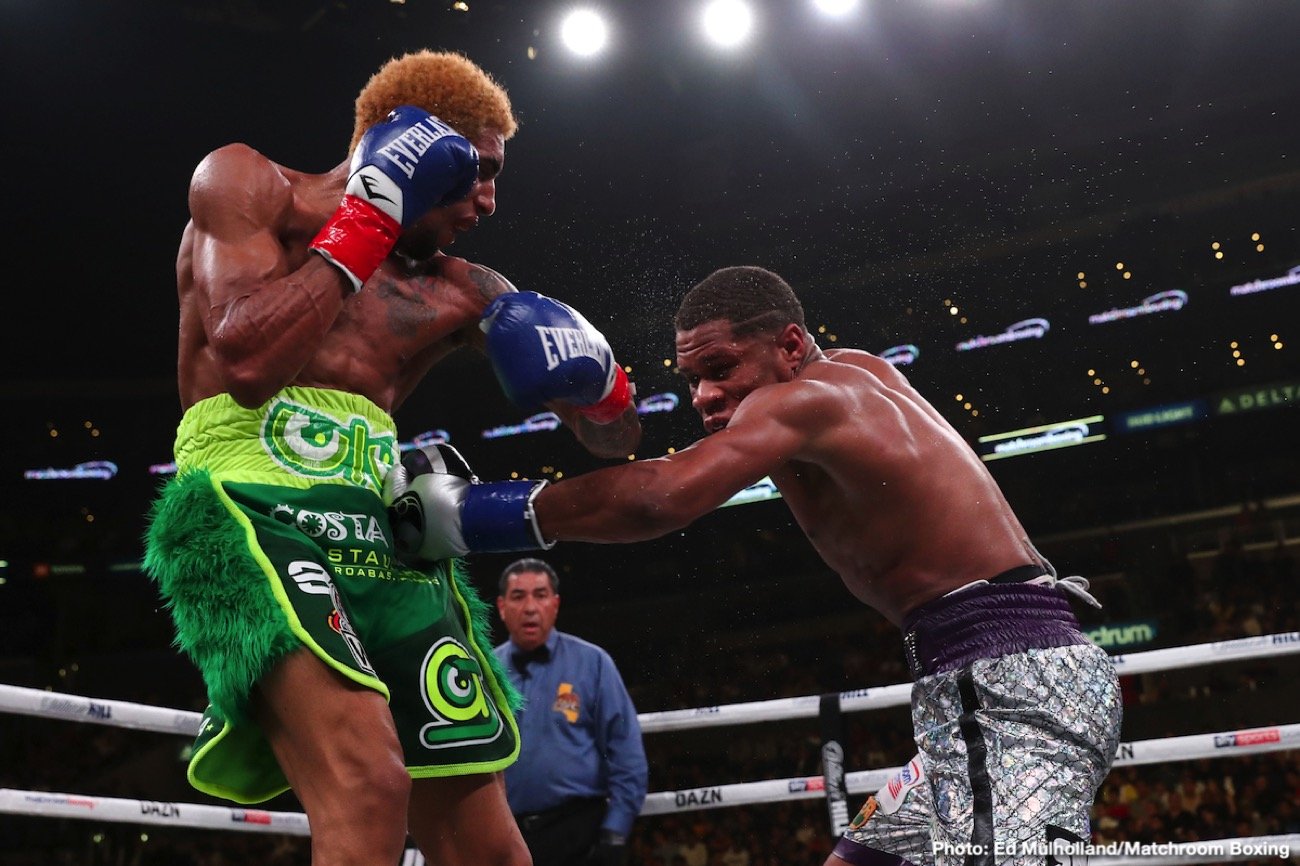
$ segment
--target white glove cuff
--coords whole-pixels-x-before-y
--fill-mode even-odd
[[[549,550],[555,546],[555,541],[548,542],[543,536],[538,522],[534,505],[534,500],[549,482],[543,479],[536,484],[530,492],[526,502],[524,515],[533,533],[539,548],[543,550]]]

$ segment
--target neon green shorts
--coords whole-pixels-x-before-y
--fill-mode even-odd
[[[391,419],[362,397],[317,389],[289,388],[258,410],[245,410],[223,395],[203,401],[188,410],[177,433],[177,473],[155,501],[144,563],[171,608],[179,645],[202,671],[211,702],[188,769],[189,782],[201,791],[242,803],[263,802],[289,787],[262,733],[248,715],[252,686],[282,656],[304,646],[342,676],[382,693],[388,700],[409,771],[415,778],[497,771],[512,763],[518,754],[518,732],[509,706],[518,699],[490,649],[486,605],[449,562],[419,572],[392,561],[389,521],[377,491],[398,450]]]

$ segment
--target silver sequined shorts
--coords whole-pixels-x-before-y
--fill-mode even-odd
[[[1088,841],[1089,813],[1097,790],[1108,771],[1119,742],[1121,706],[1115,668],[1104,651],[1089,643],[1046,649],[1034,649],[995,658],[981,659],[959,669],[920,678],[912,688],[913,724],[920,753],[864,805],[836,847],[836,854],[857,866],[897,864],[1046,864],[1052,840]]]

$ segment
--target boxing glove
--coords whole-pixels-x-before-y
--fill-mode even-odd
[[[395,555],[404,562],[437,561],[474,553],[549,549],[538,528],[532,506],[533,499],[548,482],[544,481],[479,482],[459,452],[448,444],[442,443],[409,450],[386,476],[383,493],[393,531]]]
[[[409,227],[432,208],[455,202],[468,194],[478,176],[478,153],[471,143],[429,112],[412,106],[398,106],[386,119],[366,130],[355,149],[342,202],[309,246],[341,270],[357,292],[391,251],[403,229]]]
[[[554,400],[570,402],[595,423],[608,424],[619,418],[631,403],[633,392],[625,372],[616,361],[605,337],[571,306],[532,291],[500,295],[484,310],[479,324],[486,336],[487,353],[507,398],[528,411]]]

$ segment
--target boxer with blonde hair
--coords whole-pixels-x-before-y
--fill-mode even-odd
[[[497,179],[516,123],[507,94],[488,74],[461,55],[421,51],[391,60],[376,73],[357,99],[356,130],[347,160],[320,175],[281,166],[243,143],[223,146],[200,161],[189,188],[190,215],[177,258],[181,419],[175,442],[177,474],[159,494],[150,519],[145,564],[171,609],[180,646],[202,671],[210,702],[187,774],[196,789],[242,803],[262,802],[291,787],[311,820],[313,863],[393,866],[410,834],[432,864],[526,866],[530,858],[506,804],[500,773],[519,753],[512,690],[490,648],[486,606],[450,559],[411,568],[394,557],[394,539],[380,489],[401,451],[392,415],[436,362],[463,345],[485,351],[501,381],[554,409],[593,454],[620,457],[636,446],[640,431],[626,378],[600,334],[566,305],[517,290],[495,271],[441,252],[495,210]],[[536,325],[577,333],[588,354],[553,370],[493,344],[508,325],[534,331]]]

